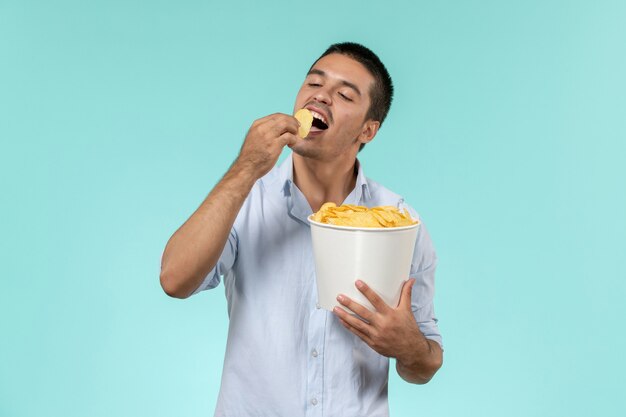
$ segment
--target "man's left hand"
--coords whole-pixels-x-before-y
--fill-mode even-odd
[[[403,286],[398,306],[394,308],[388,305],[368,286],[360,280],[355,283],[357,287],[374,307],[374,312],[348,298],[344,295],[340,295],[336,298],[341,304],[361,317],[357,317],[336,306],[333,311],[347,329],[359,337],[374,350],[384,356],[396,358],[396,368],[400,376],[408,382],[420,384],[427,383],[442,365],[443,357],[442,349],[437,342],[427,339],[422,333],[413,315],[411,304],[411,297],[412,289],[415,279],[409,279]]]
[[[411,305],[411,295],[414,279],[409,279],[403,286],[398,306],[394,308],[385,303],[378,294],[362,281],[356,281],[356,286],[359,290],[375,308],[375,313],[344,295],[337,296],[338,302],[362,318],[358,318],[339,307],[335,307],[333,311],[339,318],[344,327],[359,337],[374,350],[384,356],[397,358],[410,357],[415,353],[415,348],[424,338],[413,315]]]

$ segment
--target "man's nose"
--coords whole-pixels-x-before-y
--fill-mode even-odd
[[[313,98],[317,101],[327,105],[330,105],[332,102],[331,97],[329,93],[326,89],[322,88],[321,88],[316,91],[316,92]]]

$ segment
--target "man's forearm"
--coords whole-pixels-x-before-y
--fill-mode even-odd
[[[222,252],[237,215],[256,180],[269,172],[277,161],[283,148],[288,145],[292,146],[296,144],[299,121],[289,115],[278,113],[256,120],[252,125],[247,134],[237,159],[223,178],[214,188],[202,204],[174,234],[167,243],[162,260],[160,279],[161,285],[168,295],[179,298],[187,298],[201,283],[204,278],[216,264]]]
[[[256,176],[242,164],[235,162],[222,179],[213,189],[201,205],[191,216],[173,235],[168,242],[164,251],[162,259],[160,279],[161,285],[168,295],[179,298],[187,298],[201,283],[204,278],[216,264],[226,243],[229,234],[237,215],[256,180]]]
[[[421,333],[416,338],[412,352],[396,358],[396,369],[399,375],[408,382],[418,384],[424,384],[428,382],[442,365],[443,357],[442,349],[438,343],[432,340],[425,338]]]

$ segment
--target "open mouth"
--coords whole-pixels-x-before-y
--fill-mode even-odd
[[[324,117],[320,114],[314,111],[311,111],[313,118],[312,127],[314,127],[320,130],[324,130],[328,129],[328,125],[327,122]]]

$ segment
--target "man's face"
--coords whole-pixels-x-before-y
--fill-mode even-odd
[[[323,160],[331,160],[343,155],[356,153],[361,143],[369,142],[376,133],[379,123],[365,120],[370,104],[370,89],[374,82],[374,78],[362,64],[347,56],[335,53],[322,57],[311,69],[297,95],[294,110],[308,108],[314,115],[313,125],[308,136],[291,147],[298,155]]]

